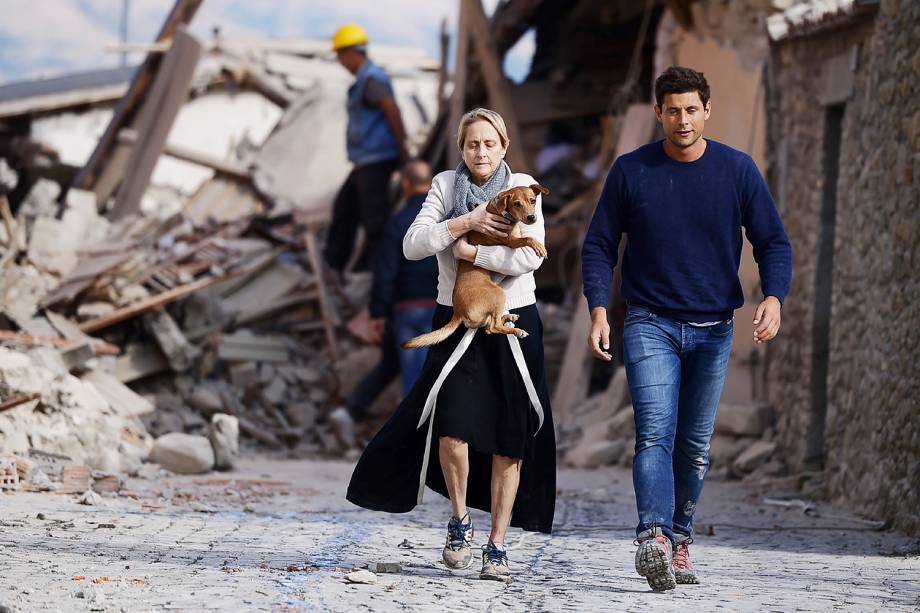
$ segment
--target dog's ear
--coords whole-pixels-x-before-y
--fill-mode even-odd
[[[548,196],[550,192],[549,189],[539,184],[536,183],[529,186],[529,187],[533,192],[535,194],[541,193]]]
[[[498,194],[497,199],[497,208],[499,214],[504,214],[508,209],[512,196],[513,195],[509,192]]]

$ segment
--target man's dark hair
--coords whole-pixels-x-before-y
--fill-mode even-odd
[[[430,186],[432,179],[432,170],[430,165],[424,160],[418,158],[414,158],[407,161],[403,167],[403,176],[409,180],[413,187],[417,187]]]
[[[704,107],[710,100],[710,87],[703,73],[685,67],[671,66],[656,79],[654,88],[656,103],[661,108],[666,94],[679,94],[697,91]]]

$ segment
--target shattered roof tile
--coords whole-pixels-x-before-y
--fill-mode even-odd
[[[800,2],[774,2],[774,5],[784,9],[766,18],[769,37],[774,42],[798,36],[806,35],[825,30],[848,22],[855,17],[874,11],[878,8],[879,0],[808,0]]]

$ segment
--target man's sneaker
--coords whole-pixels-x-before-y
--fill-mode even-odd
[[[482,557],[482,569],[480,575],[480,579],[501,581],[506,582],[511,582],[512,578],[508,562],[507,552],[503,549],[499,549],[491,540],[487,544],[482,547],[483,552]]]
[[[330,413],[328,418],[333,426],[338,439],[346,451],[356,446],[355,426],[355,422],[345,406],[339,406]]]
[[[471,544],[474,533],[472,522],[467,511],[462,519],[455,516],[450,519],[447,530],[448,532],[446,542],[442,552],[442,559],[447,567],[455,570],[468,568],[472,560]]]
[[[681,584],[696,584],[700,583],[699,578],[690,559],[689,546],[694,540],[690,537],[675,534],[676,546],[673,556],[672,562],[676,583]]]
[[[650,587],[656,591],[664,591],[676,588],[676,581],[672,566],[672,544],[669,538],[658,528],[652,528],[639,534],[636,543],[638,547],[635,560],[635,566],[638,574],[645,577]]]

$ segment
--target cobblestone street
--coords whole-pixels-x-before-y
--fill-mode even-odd
[[[841,520],[807,517],[799,510],[763,505],[762,494],[738,483],[709,483],[697,516],[699,534],[692,552],[703,577],[701,586],[681,586],[667,594],[654,594],[633,569],[631,476],[624,470],[561,471],[555,535],[510,533],[510,557],[516,580],[510,585],[479,581],[477,565],[454,574],[440,564],[443,525],[449,515],[447,502],[429,491],[424,506],[403,517],[359,510],[342,499],[351,465],[344,462],[248,460],[232,473],[129,481],[125,495],[96,506],[79,506],[71,496],[21,493],[0,497],[0,603],[13,611],[644,611],[728,610],[773,611],[916,611],[920,605],[920,566],[915,543],[898,533],[840,529]],[[402,562],[402,574],[378,574],[377,584],[349,584],[344,578],[353,568],[377,562]],[[487,515],[474,512],[477,546],[487,535]]]

